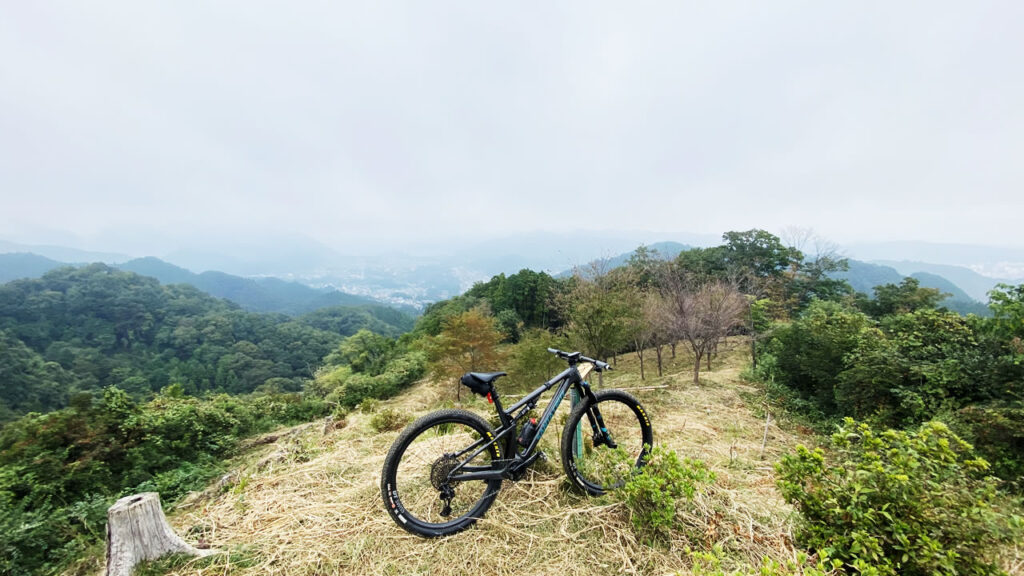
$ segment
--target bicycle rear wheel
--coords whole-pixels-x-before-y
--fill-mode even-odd
[[[464,530],[481,518],[493,502],[501,486],[502,480],[449,481],[448,476],[453,469],[471,455],[473,451],[463,454],[470,446],[484,438],[493,438],[493,432],[487,422],[475,414],[461,410],[443,410],[426,415],[409,425],[395,441],[385,459],[381,483],[382,496],[388,512],[399,526],[412,533],[427,537],[445,536]],[[493,442],[466,465],[478,468],[490,468],[500,457],[500,448]]]
[[[653,433],[647,413],[636,399],[622,390],[603,390],[581,402],[570,414],[562,433],[561,446],[561,456],[565,473],[575,485],[591,495],[600,495],[611,489],[622,486],[631,474],[643,466],[653,443]],[[582,434],[577,434],[577,425],[582,426]],[[600,429],[600,422],[604,423],[604,431]],[[599,429],[594,434],[594,424]]]

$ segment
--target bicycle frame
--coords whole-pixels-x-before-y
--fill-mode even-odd
[[[456,482],[479,480],[512,479],[513,475],[533,462],[541,454],[535,450],[568,391],[574,386],[579,393],[581,401],[593,395],[589,384],[583,381],[575,364],[571,364],[568,368],[525,396],[506,411],[502,407],[499,395],[493,389],[488,398],[495,406],[501,425],[492,438],[482,438],[453,456],[463,461],[449,473],[449,480]],[[556,391],[537,424],[538,428],[528,446],[521,451],[517,450],[517,440],[515,434],[520,420],[537,406],[538,397],[557,385]],[[492,462],[491,466],[472,466],[466,465],[493,444],[500,458]],[[596,408],[587,414],[595,435],[607,432],[601,416]],[[503,438],[505,446],[504,453],[512,458],[501,459],[502,450],[500,442]],[[501,465],[495,469],[495,464]]]

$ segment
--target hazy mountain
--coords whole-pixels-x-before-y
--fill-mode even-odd
[[[926,262],[940,265],[966,267],[986,275],[1016,279],[1015,284],[1024,279],[1024,248],[1008,246],[993,246],[915,242],[888,242],[846,245],[845,250],[851,257],[868,261],[889,261]]]
[[[0,253],[31,253],[61,262],[81,263],[94,262],[115,263],[127,261],[132,257],[120,253],[104,252],[95,252],[62,246],[46,245],[29,245],[0,240]]]
[[[883,260],[875,263],[894,268],[902,274],[909,275],[919,272],[924,272],[939,275],[951,281],[964,290],[971,298],[983,302],[988,300],[987,293],[999,283],[1015,284],[1019,283],[1019,279],[1015,280],[1004,278],[995,278],[982,275],[973,270],[960,266],[946,265],[912,261],[901,261]]]
[[[928,272],[918,272],[906,273],[893,267],[854,260],[848,260],[849,267],[847,271],[832,275],[847,280],[856,291],[864,293],[870,296],[874,295],[874,287],[885,284],[898,284],[908,277],[916,278],[922,287],[938,289],[942,293],[951,295],[939,303],[944,307],[964,315],[971,313],[984,316],[991,313],[983,302],[987,302],[987,296],[983,301],[979,301],[944,276]]]
[[[922,287],[939,289],[941,293],[949,294],[948,301],[964,301],[966,302],[976,301],[957,285],[943,276],[926,272],[916,272],[909,275],[911,277],[917,279]]]
[[[141,275],[157,278],[163,284],[192,283],[198,276],[189,270],[174,265],[154,257],[147,257],[130,260],[118,266],[122,270],[134,272]]]
[[[217,271],[208,271],[198,274],[153,257],[132,260],[116,267],[121,269],[156,278],[163,284],[186,283],[214,296],[230,300],[251,311],[284,313],[293,316],[307,313],[321,308],[340,306],[365,306],[382,305],[380,301],[371,298],[344,293],[337,290],[324,288],[318,289],[293,281],[287,281],[276,278],[245,278]]]
[[[319,242],[304,237],[268,238],[235,243],[223,242],[208,244],[203,247],[192,246],[177,248],[164,254],[163,259],[192,270],[215,270],[235,275],[246,276],[283,276],[313,274],[351,265],[352,259]]]
[[[37,278],[49,271],[67,264],[35,254],[27,253],[0,253],[0,283],[26,278]]]
[[[869,295],[873,295],[873,287],[885,284],[899,284],[905,276],[891,267],[856,260],[848,259],[848,270],[832,274],[834,278],[843,279],[850,283],[854,290]]]
[[[572,276],[577,267],[585,269],[590,266],[595,264],[604,269],[609,270],[627,265],[630,258],[636,253],[637,246],[629,251],[618,254],[614,256],[592,260],[573,268],[565,269],[556,274],[555,277],[562,278]],[[658,256],[663,260],[673,260],[683,251],[692,249],[694,247],[682,243],[671,241],[663,241],[645,245],[649,249],[656,251]]]

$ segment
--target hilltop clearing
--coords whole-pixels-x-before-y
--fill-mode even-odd
[[[761,392],[738,376],[745,360],[742,348],[717,359],[699,387],[691,384],[691,360],[680,351],[678,359],[667,363],[665,376],[640,382],[634,357],[620,357],[618,370],[606,376],[605,387],[668,386],[635,392],[652,416],[656,442],[687,456],[704,460],[718,476],[712,488],[684,509],[687,531],[675,534],[671,541],[648,546],[633,533],[625,508],[610,497],[586,498],[569,488],[558,462],[556,443],[560,427],[553,426],[544,439],[548,462],[540,461],[520,483],[506,482],[496,502],[481,522],[469,531],[439,540],[424,540],[400,530],[385,513],[378,490],[383,457],[399,432],[376,432],[369,413],[350,413],[344,427],[313,425],[249,453],[232,463],[235,472],[220,486],[186,500],[169,518],[180,534],[228,552],[211,559],[163,562],[169,573],[302,574],[350,573],[367,574],[659,574],[690,570],[686,547],[703,550],[720,545],[729,564],[759,564],[763,556],[792,559],[792,511],[775,489],[772,464],[782,452],[812,439],[770,423],[763,460],[760,456],[766,421],[759,409]],[[377,409],[418,416],[453,400],[454,385],[423,382]],[[469,401],[468,408],[487,415],[489,407],[482,399]]]

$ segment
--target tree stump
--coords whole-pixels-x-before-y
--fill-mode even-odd
[[[158,493],[151,492],[129,496],[121,499],[108,509],[108,519],[106,536],[107,544],[107,576],[130,576],[135,565],[142,561],[155,559],[168,554],[177,553],[199,556],[211,555],[213,551],[195,549],[176,535],[168,523],[161,507]]]

